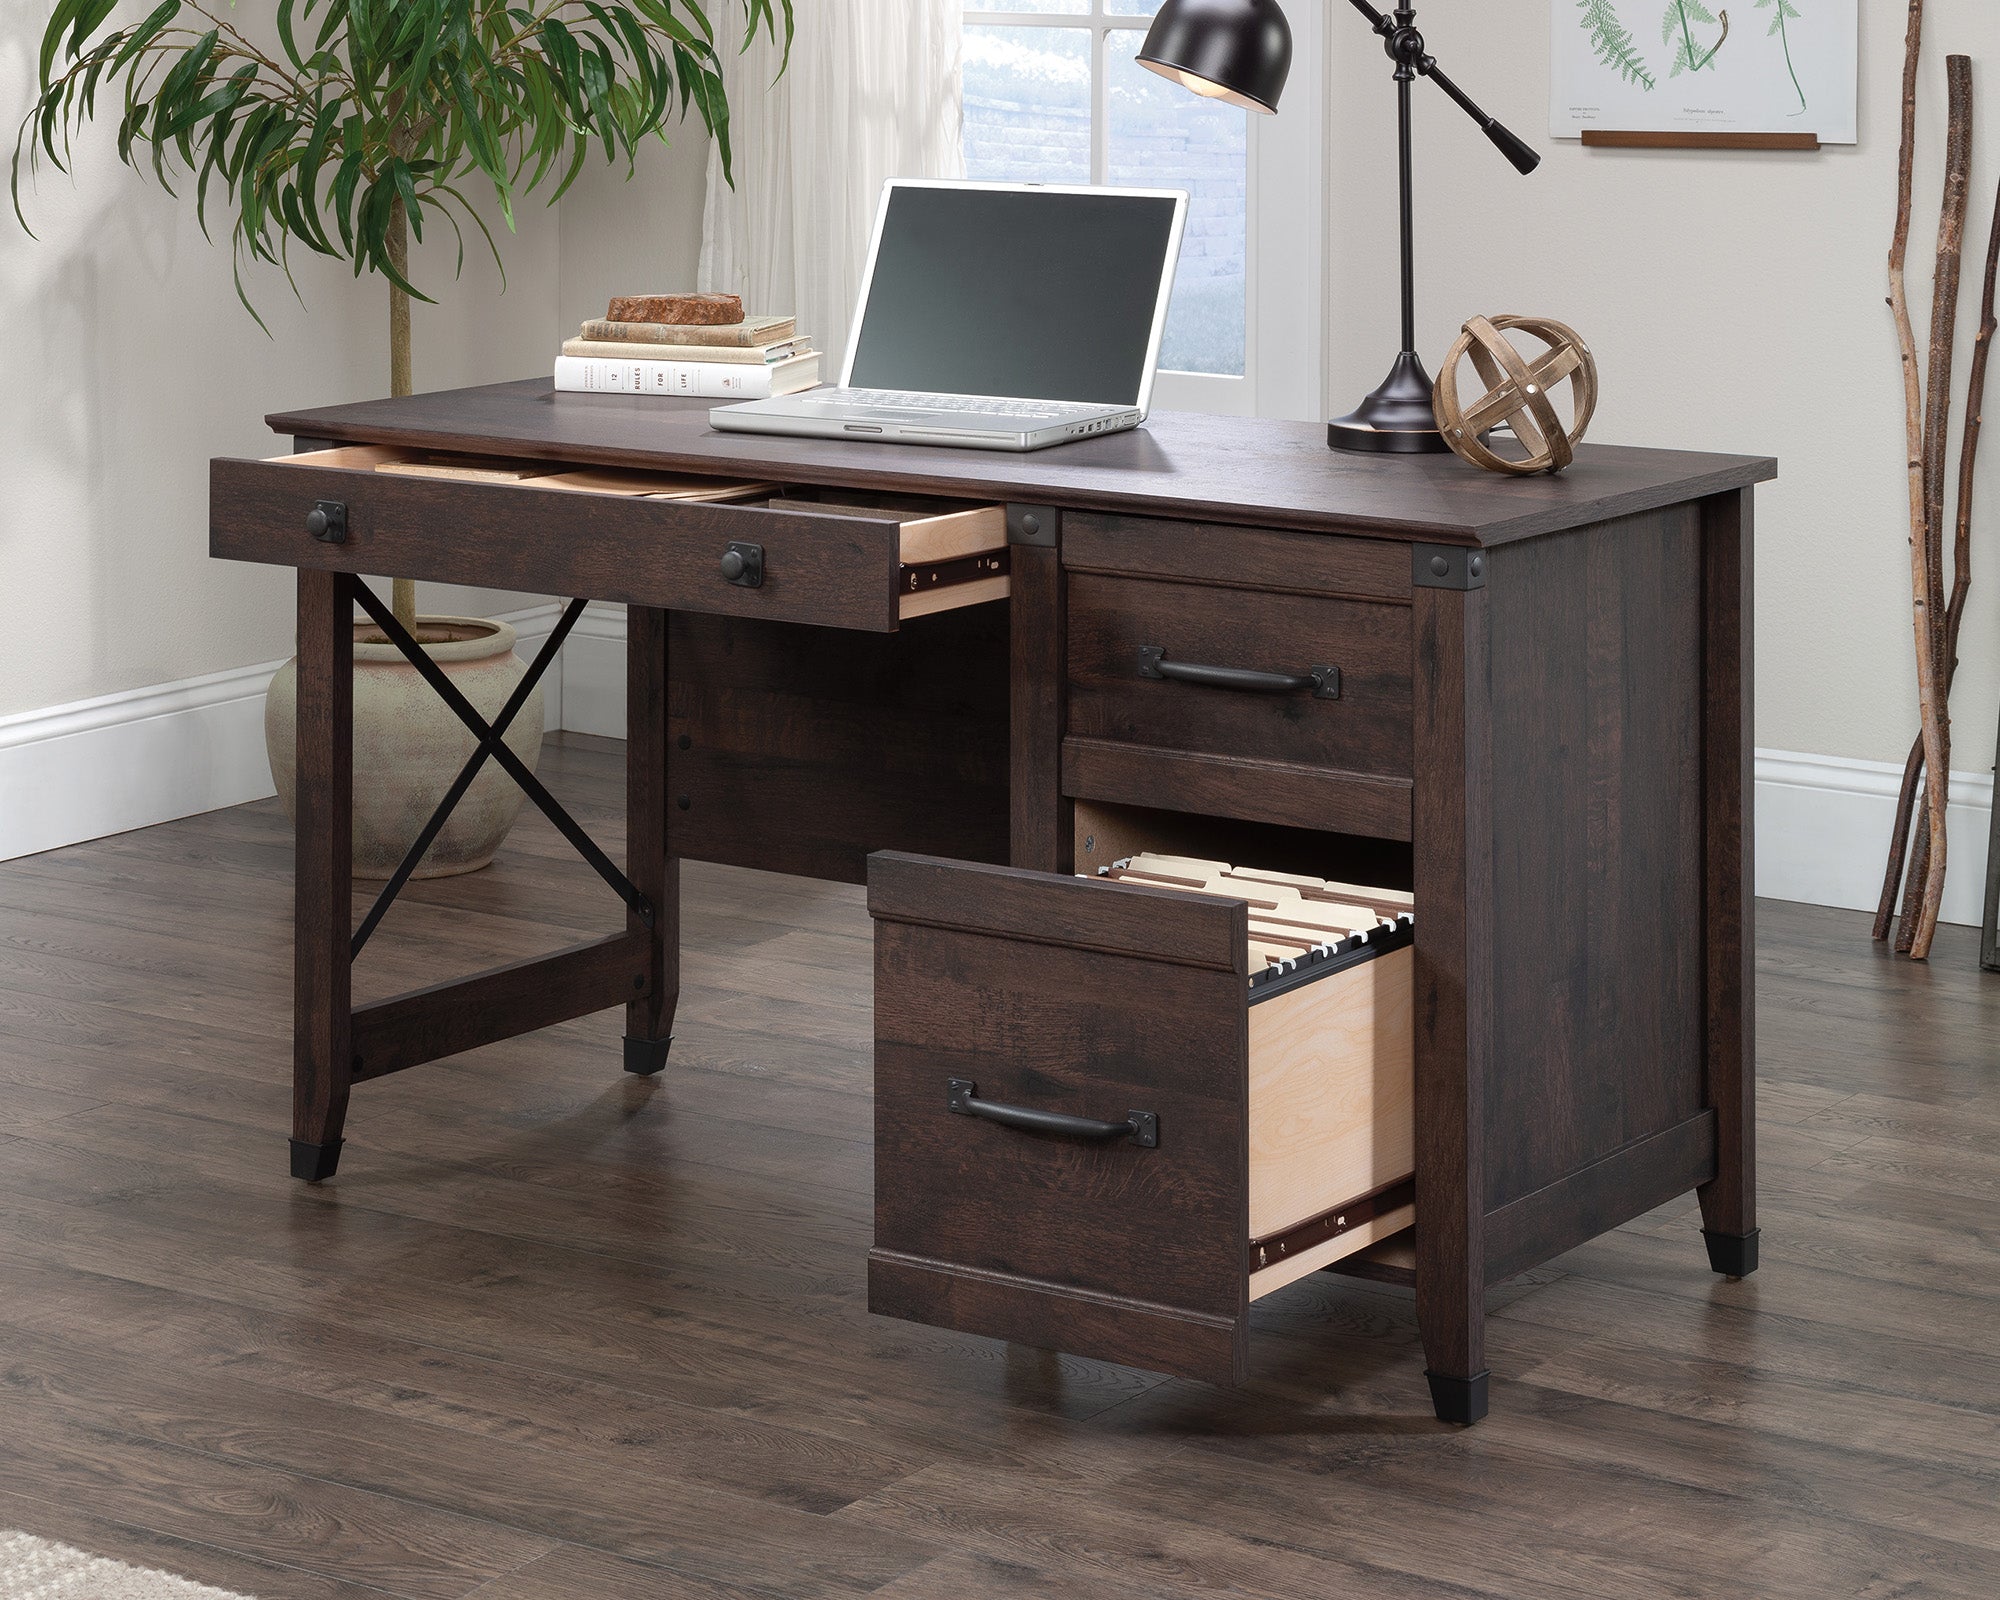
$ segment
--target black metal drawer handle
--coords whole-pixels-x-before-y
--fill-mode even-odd
[[[1247,693],[1282,694],[1310,688],[1317,699],[1339,699],[1341,691],[1341,675],[1338,666],[1315,665],[1305,674],[1287,674],[1248,669],[1166,661],[1163,647],[1142,644],[1139,651],[1141,677],[1170,680]]]
[[[1108,1142],[1129,1138],[1138,1148],[1157,1149],[1159,1141],[1157,1113],[1131,1110],[1123,1121],[1111,1122],[979,1100],[975,1082],[951,1077],[947,1082],[947,1105],[951,1113],[979,1118],[1026,1131],[1070,1137],[1093,1142]]]

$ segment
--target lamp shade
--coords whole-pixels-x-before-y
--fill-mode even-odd
[[[1165,0],[1151,25],[1137,59],[1143,65],[1201,95],[1261,113],[1275,113],[1293,57],[1290,25],[1276,0]]]

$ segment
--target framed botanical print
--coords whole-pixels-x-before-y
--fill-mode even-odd
[[[1551,135],[1577,138],[1592,130],[1690,136],[1690,144],[1715,135],[1808,135],[1824,143],[1855,143],[1858,93],[1859,0],[1736,0],[1726,7],[1707,0],[1552,0]]]

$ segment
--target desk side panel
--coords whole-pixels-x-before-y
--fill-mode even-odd
[[[1495,1058],[1484,1111],[1488,1213],[1545,1190],[1548,1254],[1577,1241],[1562,1237],[1563,1181],[1696,1118],[1703,1107],[1701,632],[1702,565],[1699,508],[1691,503],[1490,552]],[[1690,1154],[1686,1173],[1631,1163],[1631,1187],[1597,1204],[1598,1226],[1613,1225],[1693,1186],[1713,1168],[1713,1146]],[[1515,1257],[1536,1255],[1531,1241],[1516,1240]]]

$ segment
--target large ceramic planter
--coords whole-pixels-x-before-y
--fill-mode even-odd
[[[353,872],[358,878],[385,879],[395,870],[477,744],[472,735],[397,650],[370,623],[356,623],[354,633],[354,737]],[[462,694],[489,721],[497,718],[527,670],[514,653],[516,633],[504,623],[469,618],[419,617],[415,634]],[[415,876],[440,878],[485,867],[517,818],[525,797],[497,765],[489,759],[427,853]],[[269,688],[265,716],[267,748],[278,796],[295,820],[296,661],[282,667]],[[543,707],[538,685],[507,733],[506,744],[533,770],[544,734]]]

